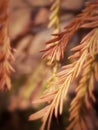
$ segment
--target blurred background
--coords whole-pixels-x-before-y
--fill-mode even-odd
[[[53,28],[49,29],[48,30],[47,26],[49,22],[49,18],[48,20],[50,14],[51,0],[10,0],[10,19],[9,17],[10,22],[9,33],[11,40],[11,45],[16,51],[14,52],[15,58],[16,59],[15,63],[12,63],[14,68],[15,68],[16,72],[11,74],[12,80],[12,87],[11,91],[8,92],[8,91],[4,93],[0,92],[0,130],[39,130],[40,125],[41,123],[40,121],[36,121],[30,122],[28,120],[29,115],[41,108],[42,106],[32,104],[32,102],[42,94],[44,89],[46,88],[47,80],[51,74],[51,67],[46,65],[42,59],[41,60],[42,53],[40,53],[40,49],[41,51],[45,46],[45,42],[49,40],[53,31]],[[61,19],[61,30],[63,30],[63,27],[69,23],[80,11],[84,6],[84,2],[87,0],[62,0],[61,11],[60,15]],[[63,116],[59,117],[59,121],[58,121],[53,117],[52,129],[60,130],[64,130],[64,129],[67,124],[67,120],[68,112],[67,105],[65,105],[65,110]],[[85,35],[81,32],[78,32],[74,37],[71,42],[69,46],[69,48],[73,46],[79,40],[82,35]],[[65,59],[61,62],[64,64],[67,62],[65,60],[68,55],[69,55],[69,51],[65,53]]]

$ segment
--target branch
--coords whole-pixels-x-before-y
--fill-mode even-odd
[[[98,27],[98,2],[89,2],[91,3],[86,3],[86,5],[85,9],[72,20],[73,21],[69,23],[64,29],[64,31],[58,34],[53,34],[53,36],[57,36],[55,38],[47,42],[46,43],[46,48],[43,50],[41,51],[44,52],[43,57],[44,58],[51,57],[49,58],[53,60],[51,61],[55,61],[56,58],[59,61],[64,58],[64,53],[68,43],[69,43],[73,36],[74,36],[75,32],[76,32],[81,28],[93,28]],[[52,44],[55,43],[57,44]]]
[[[10,40],[8,32],[8,25],[9,27],[8,17],[9,13],[8,15],[8,6],[9,0],[1,0],[0,3],[0,90],[3,90],[7,88],[8,89],[12,88],[11,87],[10,72],[13,71],[14,71],[14,70],[10,64],[10,61],[13,60],[14,60],[14,58],[11,51],[12,51],[10,44]]]
[[[30,120],[35,120],[35,115],[37,120],[38,119],[41,118],[43,123],[41,129],[41,130],[45,130],[44,129],[46,125],[47,120],[48,122],[48,130],[49,130],[52,116],[54,112],[55,117],[59,116],[58,115],[58,114],[62,114],[63,108],[63,101],[67,99],[67,95],[69,88],[71,84],[80,74],[81,73],[84,66],[84,62],[85,64],[87,60],[88,62],[88,57],[90,57],[91,55],[92,59],[97,51],[98,53],[98,43],[97,45],[98,37],[98,29],[94,29],[86,36],[85,37],[81,42],[82,43],[71,50],[76,51],[75,54],[68,58],[77,58],[77,60],[71,64],[63,67],[63,71],[62,71],[57,75],[58,77],[55,87],[53,87],[48,89],[48,93],[44,96],[39,99],[41,100],[38,100],[38,103],[45,102],[43,103],[48,102],[46,103],[50,104],[37,113],[33,114],[30,116]],[[44,109],[46,111],[44,115],[43,113]],[[41,115],[37,117],[37,114]]]

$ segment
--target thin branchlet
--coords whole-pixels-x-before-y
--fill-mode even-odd
[[[60,13],[61,1],[63,0],[53,0],[53,2],[50,11],[51,9],[51,13],[49,19],[49,23],[48,28],[49,28],[53,27],[54,29],[53,34],[58,33],[60,33]],[[56,56],[54,52],[56,50],[52,51],[51,52],[48,56],[47,53],[49,52],[47,52],[43,55],[43,59],[45,56],[48,61],[48,64],[51,64],[56,62],[57,63],[59,57]],[[59,43],[57,42],[59,41],[54,41],[53,43],[52,41],[52,46],[54,46]],[[50,44],[46,44],[46,48],[50,48],[51,46]],[[59,37],[57,36],[52,36],[52,39],[57,38]],[[44,51],[43,49],[42,52]],[[46,56],[47,54],[47,58]]]
[[[1,0],[0,3],[0,90],[3,90],[7,88],[8,89],[12,88],[11,87],[10,72],[13,71],[14,71],[14,70],[10,64],[10,61],[13,60],[14,60],[14,58],[11,51],[12,51],[10,44],[9,31],[8,32],[9,22],[9,0]]]
[[[46,41],[46,48],[41,52],[44,52],[43,57],[44,58],[50,57],[50,60],[55,61],[56,58],[58,62],[59,61],[64,58],[64,53],[68,43],[69,43],[72,38],[77,31],[82,28],[93,28],[98,27],[98,2],[89,2],[91,3],[86,3],[85,7],[82,12],[75,17],[66,27],[65,25],[64,31],[56,34],[53,34],[53,36],[57,36],[51,40],[50,39],[47,43]],[[55,43],[57,44],[52,44]]]
[[[95,64],[98,64],[98,60],[97,62],[95,58],[96,55],[96,54],[92,56],[94,57],[89,56],[88,59],[84,65],[82,74],[78,85],[76,89],[77,94],[71,103],[70,110],[69,108],[70,114],[69,121],[71,121],[71,122],[68,127],[67,130],[75,129],[78,128],[76,129],[81,130],[81,128],[87,129],[87,126],[85,120],[87,110],[92,109],[92,106],[90,100],[91,98],[95,103],[95,98],[93,93],[94,89],[94,79],[95,75],[94,77],[95,71],[94,73]]]
[[[44,108],[40,111],[36,113],[35,114],[30,116],[30,120],[34,120],[36,116],[37,119],[41,118],[43,122],[41,129],[42,130],[44,129],[47,121],[49,122],[49,126],[50,126],[50,122],[52,117],[53,112],[56,118],[59,115],[57,114],[62,114],[63,108],[63,103],[67,98],[67,96],[68,90],[72,82],[79,76],[81,72],[88,60],[88,57],[94,57],[96,51],[96,53],[98,52],[97,41],[98,39],[95,37],[98,35],[98,29],[93,29],[81,42],[81,44],[73,48],[72,51],[76,51],[74,52],[76,53],[71,56],[71,58],[78,58],[76,59],[78,60],[74,61],[71,65],[64,66],[62,71],[61,72],[57,74],[58,80],[58,84],[60,84],[55,87],[57,88],[53,90],[48,93],[44,96],[39,99],[36,103],[46,102],[50,104]],[[76,57],[76,55],[75,54],[78,53],[76,52],[82,52]],[[46,111],[46,112],[44,115],[43,112]],[[93,94],[90,92],[91,95],[90,96]],[[94,40],[95,38],[97,39],[95,40]],[[84,75],[86,72],[83,74]],[[96,48],[97,46],[97,50]],[[39,115],[41,116],[38,116]]]
[[[47,103],[47,106],[43,108],[43,109],[36,113],[31,115],[29,118],[31,120],[41,119],[42,121],[42,125],[41,130],[43,130],[46,128],[50,130],[50,126],[52,118],[53,113],[57,119],[59,114],[62,114],[63,110],[63,104],[67,99],[67,97],[68,91],[71,85],[76,79],[80,77],[80,79],[76,89],[77,94],[73,101],[72,101],[70,109],[70,120],[72,121],[69,125],[68,130],[73,129],[78,129],[85,128],[86,130],[86,125],[84,121],[85,115],[84,113],[84,116],[81,115],[81,111],[85,113],[85,111],[90,108],[92,107],[90,102],[89,99],[90,97],[95,102],[95,98],[93,94],[94,84],[93,86],[94,79],[95,77],[98,81],[98,62],[96,56],[97,58],[98,52],[98,6],[98,2],[89,2],[91,3],[86,3],[86,6],[84,10],[77,16],[73,19],[71,23],[64,28],[64,32],[58,33],[60,34],[56,34],[52,35],[57,37],[47,42],[48,46],[42,51],[45,52],[43,57],[47,58],[48,57],[51,63],[55,61],[55,60],[60,61],[60,59],[64,57],[64,52],[67,45],[73,36],[75,32],[81,28],[92,28],[92,29],[82,40],[79,45],[78,45],[70,50],[74,52],[75,53],[67,58],[69,59],[73,59],[73,63],[64,66],[60,72],[56,75],[56,79],[52,84],[51,88],[53,89],[47,88],[47,93],[34,102],[37,103]],[[49,25],[53,25],[55,22],[51,21],[53,22]],[[82,105],[84,105],[86,109],[82,108]],[[47,121],[48,122],[48,126],[46,126]]]

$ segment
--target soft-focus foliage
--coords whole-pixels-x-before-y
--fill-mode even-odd
[[[97,75],[98,71],[97,72],[98,66],[98,62],[96,57],[98,56],[98,28],[97,30],[98,24],[98,2],[93,2],[89,3],[86,3],[86,5],[82,12],[83,13],[78,14],[64,29],[65,31],[62,32],[57,34],[52,35],[57,37],[47,42],[50,45],[43,51],[45,52],[44,57],[44,58],[48,58],[48,56],[50,56],[50,60],[51,62],[55,61],[56,58],[58,62],[59,61],[64,57],[65,47],[66,49],[67,45],[72,38],[75,33],[80,29],[83,28],[88,29],[86,28],[90,28],[93,30],[87,34],[81,41],[80,44],[73,48],[71,50],[75,52],[71,57],[70,55],[68,59],[72,59],[75,61],[70,64],[65,66],[64,66],[62,70],[56,76],[57,78],[49,88],[47,93],[37,101],[39,103],[46,102],[49,104],[48,105],[38,112],[30,116],[30,120],[41,119],[42,119],[42,125],[41,130],[45,130],[47,121],[48,123],[47,129],[49,130],[50,129],[50,125],[52,118],[53,114],[57,117],[62,114],[63,110],[63,105],[64,101],[67,101],[67,96],[70,85],[78,78],[79,78],[79,82],[77,86],[76,85],[76,90],[77,94],[73,101],[72,101],[70,109],[70,116],[69,120],[71,121],[67,129],[69,130],[74,129],[82,130],[80,129],[87,129],[87,126],[85,120],[87,110],[93,108],[90,106],[92,106],[89,99],[90,97],[95,102],[95,98],[93,94],[94,86],[94,79],[98,79]],[[96,67],[96,72],[95,70]]]
[[[10,71],[13,71],[13,69],[9,62],[10,61],[13,59],[14,59],[14,58],[11,51],[12,51],[11,47],[10,46],[10,40],[8,32],[8,23],[9,25],[8,19],[9,17],[8,8],[9,10],[8,5],[9,4],[8,0],[3,0],[5,1],[0,1],[0,90],[9,89],[11,88],[10,73]]]
[[[98,91],[97,93],[98,73],[98,1],[96,0],[31,0],[0,0],[0,56],[0,110],[7,109],[8,111],[32,109],[42,109],[30,115],[29,120],[35,120],[39,119],[42,121],[41,130],[50,130],[54,129],[59,130],[98,130],[97,119],[95,112],[97,108],[93,105],[97,104],[97,100]],[[35,126],[34,130],[38,130]],[[11,91],[4,91],[2,90],[10,90]],[[57,124],[54,126],[55,122]],[[16,129],[18,130],[18,126]]]

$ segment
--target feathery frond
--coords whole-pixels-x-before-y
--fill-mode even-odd
[[[10,72],[13,71],[14,71],[14,70],[10,64],[10,61],[14,59],[14,58],[11,51],[10,40],[8,32],[8,28],[9,24],[8,19],[9,14],[8,13],[8,6],[9,0],[1,0],[0,3],[0,90],[4,90],[5,88],[10,89],[11,87]]]
[[[61,0],[54,0],[50,10],[51,10],[51,14],[49,18],[50,21],[48,26],[49,28],[54,27],[53,35],[55,33],[60,33],[60,15],[59,17],[60,12]],[[50,64],[54,62],[57,62],[59,59],[60,58],[55,55],[56,51],[54,54],[54,50],[53,52],[52,50],[50,54],[48,54],[48,50],[43,56],[44,57],[42,58],[47,57],[47,59],[49,63]],[[54,45],[58,44],[58,41],[54,41],[52,42],[52,46],[56,46]],[[46,48],[45,50],[42,50],[42,52],[46,50],[48,48],[52,47],[51,46],[49,43],[48,45],[47,43]],[[57,38],[57,36],[52,36],[52,39]]]
[[[64,53],[67,45],[78,30],[82,28],[88,28],[92,29],[82,40],[79,45],[78,45],[70,50],[74,52],[75,53],[67,58],[75,60],[70,64],[63,66],[61,71],[56,75],[56,80],[51,83],[53,84],[49,84],[53,87],[48,87],[47,89],[47,93],[38,99],[35,103],[47,103],[47,106],[43,108],[43,109],[36,113],[31,115],[29,119],[31,120],[40,119],[42,120],[42,125],[41,130],[43,130],[46,128],[50,130],[50,126],[53,114],[54,114],[56,118],[63,113],[63,105],[67,98],[68,91],[71,85],[76,79],[80,77],[78,85],[78,87],[76,87],[77,94],[73,101],[72,101],[70,109],[70,117],[69,119],[71,122],[68,127],[68,130],[74,129],[78,129],[81,130],[81,128],[85,128],[86,130],[85,117],[85,113],[88,109],[92,108],[89,98],[95,101],[95,98],[93,94],[94,84],[94,79],[95,77],[97,81],[98,79],[98,61],[96,57],[98,56],[98,2],[88,2],[90,3],[86,3],[86,5],[82,12],[79,14],[65,27],[63,32],[59,33],[53,34],[54,38],[47,42],[46,45],[46,49],[42,50],[44,53],[43,58],[47,58],[50,62],[51,63],[59,61],[64,57]],[[50,27],[56,22],[57,17],[54,17],[57,15],[59,7],[54,3],[54,4],[52,8],[54,12],[53,13],[50,18],[51,18]],[[46,126],[47,121],[48,122],[48,126]],[[82,107],[84,104],[84,108]],[[80,114],[82,113],[83,115]]]
[[[64,58],[64,52],[68,43],[69,43],[73,36],[74,36],[75,32],[81,28],[91,28],[98,27],[98,2],[88,2],[90,3],[86,3],[84,10],[78,15],[66,26],[65,27],[63,32],[57,34],[53,34],[53,36],[57,36],[51,40],[50,40],[47,42],[46,43],[47,46],[45,47],[47,48],[41,51],[44,52],[43,58],[50,57],[50,60],[51,58],[53,62],[56,58],[58,62],[59,60],[60,62],[60,59]],[[54,44],[55,43],[57,44]]]
[[[71,104],[70,111],[70,116],[69,121],[71,121],[71,122],[68,127],[67,129],[69,130],[73,129],[77,129],[79,130],[83,129],[87,129],[87,125],[85,121],[86,120],[85,118],[88,113],[86,112],[90,109],[92,109],[92,104],[91,106],[90,99],[92,99],[95,103],[95,98],[93,93],[94,87],[94,76],[95,78],[94,74],[97,72],[94,72],[94,69],[95,65],[93,64],[98,64],[98,61],[96,61],[96,54],[90,57],[88,57],[88,59],[84,65],[82,74],[78,87],[76,89],[77,94]],[[98,56],[98,53],[97,54]]]
[[[48,121],[48,130],[49,130],[50,126],[51,119],[52,117],[53,112],[56,118],[59,115],[57,114],[62,114],[63,108],[63,103],[67,98],[67,93],[71,83],[79,76],[83,68],[84,64],[88,59],[89,56],[94,57],[94,54],[98,52],[98,46],[97,41],[98,39],[95,40],[95,39],[98,34],[98,29],[93,29],[81,42],[81,44],[76,47],[72,49],[72,51],[76,51],[75,54],[68,58],[77,58],[77,60],[70,65],[63,67],[63,71],[62,71],[57,75],[58,77],[58,81],[57,81],[59,85],[56,86],[56,88],[44,96],[40,98],[41,99],[37,101],[40,103],[43,102],[47,102],[50,104],[44,108],[40,111],[36,113],[35,114],[30,116],[30,120],[34,120],[36,115],[37,119],[41,118],[43,122],[41,129],[42,130],[44,129],[47,121]],[[45,109],[46,113],[44,115],[43,112]],[[38,116],[39,115],[41,116]]]

